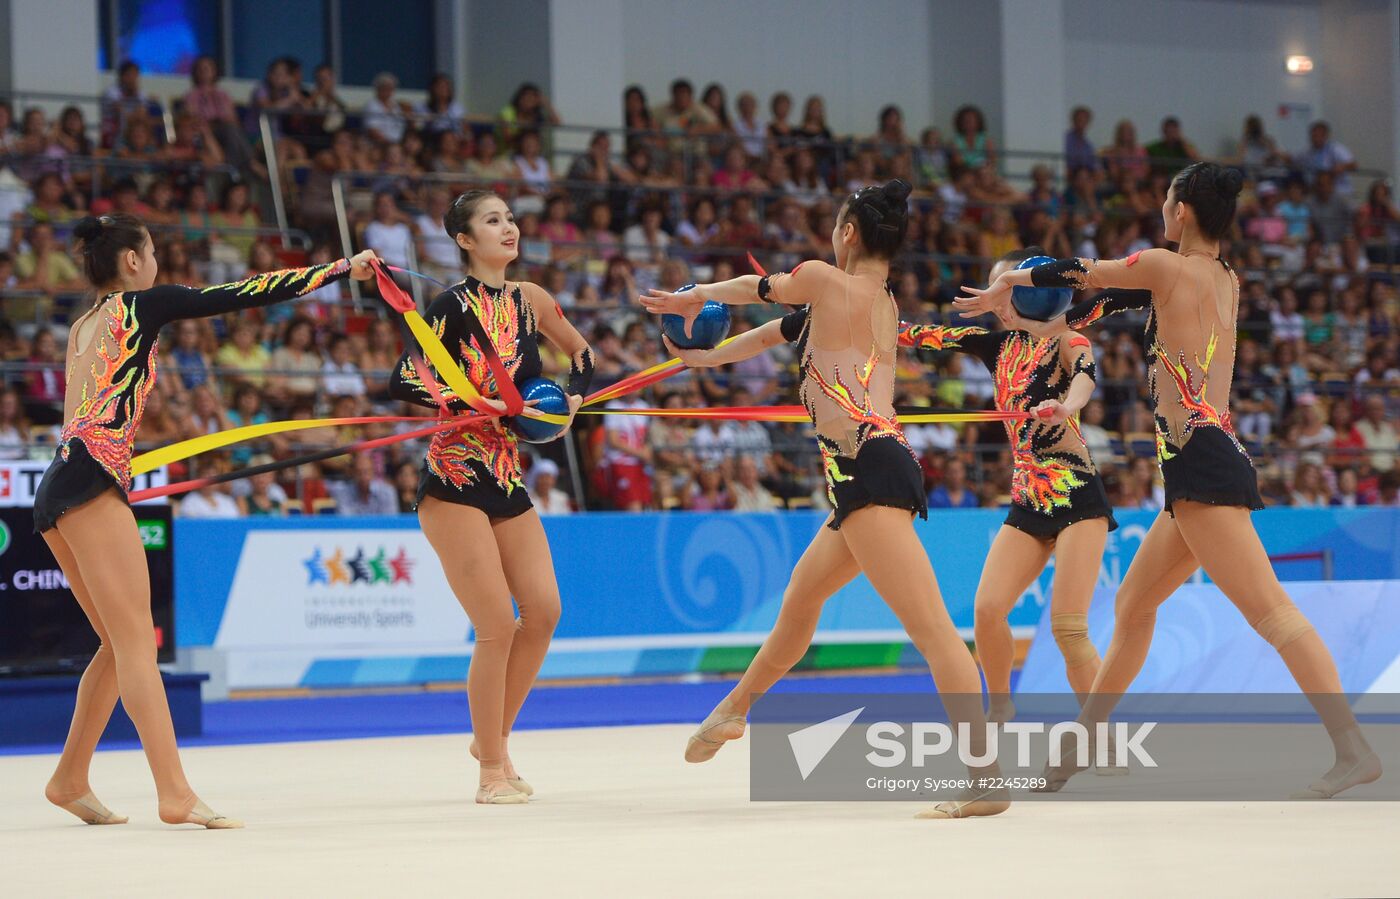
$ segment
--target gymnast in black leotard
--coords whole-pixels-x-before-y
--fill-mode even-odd
[[[970,354],[982,361],[994,377],[994,394],[998,410],[1032,413],[1029,419],[1005,422],[1012,450],[1011,508],[988,553],[975,597],[975,628],[977,655],[987,681],[990,720],[1007,721],[1015,715],[1010,696],[1010,676],[1014,661],[1014,641],[1008,622],[1010,611],[1055,555],[1050,627],[1066,663],[1067,678],[1077,694],[1089,691],[1101,660],[1088,635],[1087,614],[1099,574],[1107,533],[1117,527],[1103,485],[1078,426],[1078,413],[1094,393],[1096,371],[1090,341],[1077,333],[1039,338],[1023,330],[990,331],[984,328],[900,324],[900,342],[926,360],[948,349]],[[992,279],[1022,260],[1044,253],[1033,247],[1004,256],[992,269]]]
[[[145,554],[126,494],[131,478],[132,445],[148,395],[155,382],[158,333],[163,324],[179,319],[209,316],[289,300],[345,275],[369,279],[371,252],[326,265],[264,273],[240,282],[199,289],[169,285],[152,288],[157,269],[152,241],[143,223],[130,215],[117,214],[81,220],[73,234],[82,241],[85,270],[99,297],[91,309],[74,323],[69,336],[64,426],[56,456],[42,480],[35,499],[35,526],[47,542],[102,643],[81,678],[72,725],[57,768],[45,792],[50,801],[92,824],[124,823],[92,795],[87,778],[93,754],[118,697],[135,724],[156,783],[160,818],[167,823],[192,823],[219,830],[242,825],[212,811],[195,795],[182,770],[156,656]]]
[[[1090,731],[1106,718],[1146,661],[1159,605],[1201,567],[1265,640],[1274,646],[1326,726],[1336,752],[1334,766],[1299,795],[1304,798],[1327,798],[1381,776],[1381,762],[1360,731],[1328,648],[1279,583],[1249,515],[1261,506],[1254,468],[1233,430],[1228,404],[1235,356],[1239,289],[1237,276],[1220,258],[1220,243],[1233,224],[1242,175],[1212,163],[1193,163],[1174,176],[1161,211],[1166,240],[1178,242],[1177,251],[1156,247],[1119,260],[1068,259],[1003,274],[984,290],[967,287],[956,305],[968,316],[992,311],[1010,324],[1043,336],[1088,326],[1108,314],[1132,308],[1149,309],[1146,331],[1148,372],[1167,507],[1148,531],[1123,580],[1117,596],[1114,635],[1080,717]],[[1016,285],[1127,288],[1137,293],[1093,300],[1046,324],[1021,320],[1009,302]],[[1069,762],[1050,772],[1050,787],[1057,790],[1077,769]]]
[[[508,750],[509,735],[545,658],[560,611],[559,590],[544,529],[523,484],[516,436],[499,417],[460,430],[440,433],[431,442],[420,478],[416,507],[423,532],[438,555],[451,588],[472,622],[474,645],[467,685],[473,735],[470,751],[480,762],[478,804],[523,804],[535,792],[513,767]],[[492,410],[506,411],[485,351],[490,346],[516,385],[541,373],[537,335],[543,335],[572,359],[566,392],[571,416],[579,409],[593,372],[593,353],[548,292],[533,283],[506,281],[505,270],[517,257],[519,232],[507,204],[493,192],[477,190],[461,195],[449,210],[443,226],[461,250],[469,277],[433,300],[426,318],[463,374]],[[395,367],[389,392],[398,399],[435,407],[435,390],[453,412],[469,411],[465,399],[455,394],[436,370],[421,371],[413,354],[406,354]]]

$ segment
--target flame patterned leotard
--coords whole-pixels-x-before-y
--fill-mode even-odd
[[[35,529],[41,533],[56,526],[58,517],[116,486],[124,496],[130,486],[133,445],[148,396],[156,381],[159,330],[167,323],[180,319],[212,316],[294,299],[350,273],[348,259],[324,265],[267,272],[241,281],[198,289],[167,284],[146,290],[109,294],[88,314],[99,317],[88,346],[79,351],[70,346],[67,409],[56,455],[35,494]],[[69,343],[78,339],[76,326]]]
[[[1069,286],[1079,288],[1129,288],[1073,306],[1065,315],[1068,327],[1079,330],[1109,315],[1134,309],[1149,309],[1144,338],[1144,346],[1159,461],[1163,475],[1166,511],[1171,512],[1173,501],[1181,500],[1258,509],[1263,507],[1252,462],[1234,432],[1228,406],[1235,356],[1239,289],[1237,277],[1223,260],[1199,261],[1161,248],[1137,253],[1122,261],[1066,259],[1032,268],[1032,282],[1038,286]]]
[[[1090,518],[1106,518],[1110,531],[1116,527],[1104,488],[1075,417],[1059,425],[1035,418],[1005,422],[1013,456],[1012,505],[1005,524],[1037,537],[1054,539],[1067,526]],[[1074,377],[1081,373],[1096,381],[1096,371],[1089,341],[1081,335],[1038,338],[1024,331],[991,332],[982,328],[900,324],[900,345],[914,348],[921,358],[942,350],[954,350],[976,356],[994,376],[996,405],[999,410],[1029,412],[1044,400],[1064,400]]]
[[[501,288],[492,288],[470,277],[437,296],[427,309],[426,321],[442,341],[468,380],[485,398],[499,398],[499,389],[468,317],[478,322],[516,384],[542,375],[536,308],[558,307],[541,288],[529,283],[509,282]],[[481,509],[491,518],[511,518],[533,507],[523,481],[517,438],[502,418],[491,418],[461,430],[440,432],[431,439],[420,478],[417,498],[420,504],[425,496]],[[395,366],[390,383],[391,397],[436,409],[438,404],[422,378],[432,376],[450,411],[463,414],[473,410],[434,372],[419,372],[413,354],[405,353]],[[587,391],[593,368],[591,350],[585,349],[573,358],[566,393],[582,395]]]
[[[837,530],[846,516],[863,507],[873,505],[905,509],[926,517],[927,507],[921,469],[899,425],[893,407],[894,365],[897,348],[897,312],[884,280],[872,274],[849,274],[822,262],[804,262],[789,272],[762,278],[758,295],[767,302],[810,305],[784,317],[781,327],[786,340],[797,343],[800,362],[799,396],[813,423],[821,452],[829,499],[835,510],[829,526]]]

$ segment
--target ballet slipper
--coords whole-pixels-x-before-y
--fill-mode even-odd
[[[167,811],[165,807],[160,807],[159,816],[164,823],[175,825],[189,823],[212,830],[241,829],[245,826],[241,820],[230,818],[215,812],[196,796],[193,796],[182,805],[179,811]]]
[[[712,759],[725,742],[741,738],[744,734],[746,727],[746,717],[742,715],[729,715],[716,706],[688,740],[684,756],[685,760],[690,763],[699,763]],[[711,735],[719,738],[711,740]]]
[[[46,797],[52,804],[69,812],[87,824],[98,825],[114,825],[127,823],[129,819],[125,816],[118,815],[108,809],[90,790],[75,798],[69,799],[59,794],[46,790]]]
[[[524,779],[519,777],[508,755],[504,761],[504,769],[507,775],[506,782],[517,791],[523,793],[528,797],[533,795],[535,791]],[[474,737],[469,746],[469,754],[479,762],[480,758],[479,751]]]
[[[1076,762],[1078,746],[1070,745],[1062,749],[1063,754],[1061,763],[1057,766],[1052,767],[1048,762],[1042,773],[1045,783],[1040,786],[1034,786],[1030,788],[1032,792],[1059,792],[1073,776],[1088,769],[1090,765],[1080,765]],[[1095,756],[1095,748],[1091,739],[1089,746],[1089,758],[1091,762]]]
[[[993,794],[983,793],[967,799],[941,802],[931,809],[927,809],[916,814],[917,819],[954,819],[1000,815],[1010,807],[1010,800],[997,798],[985,798]],[[1001,795],[1005,795],[1003,791],[997,791]]]
[[[1355,786],[1373,782],[1381,777],[1382,767],[1378,755],[1371,751],[1349,766],[1339,771],[1342,766],[1341,762],[1321,778],[1310,785],[1307,789],[1291,794],[1289,798],[1293,800],[1318,800],[1329,799],[1342,792]]]
[[[1116,742],[1110,737],[1108,741],[1108,763],[1100,766],[1097,761],[1097,755],[1093,756],[1095,760],[1093,767],[1096,776],[1125,776],[1129,774],[1129,770],[1127,764],[1120,764]]]
[[[504,768],[495,766],[482,766],[482,778],[475,800],[477,804],[499,805],[516,804],[525,804],[529,802],[529,796],[515,788],[504,775]]]

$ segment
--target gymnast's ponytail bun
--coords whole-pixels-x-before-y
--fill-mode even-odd
[[[1172,183],[1177,201],[1189,205],[1194,211],[1198,225],[1203,235],[1210,239],[1220,239],[1228,232],[1235,219],[1237,198],[1243,186],[1243,176],[1238,170],[1206,162],[1198,162],[1188,166],[1176,175]]]
[[[1232,199],[1238,196],[1243,187],[1244,179],[1242,174],[1238,169],[1221,167],[1215,177],[1215,185],[1218,192],[1224,197]]]
[[[908,208],[907,201],[912,189],[906,182],[896,179],[881,185],[863,188],[850,196],[843,207],[841,218],[855,224],[865,250],[875,257],[888,260],[897,254],[904,242],[908,223]]]
[[[79,221],[72,231],[74,236],[81,244],[84,272],[91,286],[100,287],[112,285],[118,280],[120,254],[128,250],[141,254],[148,236],[146,226],[139,218],[125,213],[112,213],[98,217],[88,216]]]

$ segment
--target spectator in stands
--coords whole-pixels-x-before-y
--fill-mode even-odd
[[[1310,181],[1315,181],[1320,173],[1329,173],[1334,177],[1336,192],[1349,197],[1353,191],[1349,173],[1357,169],[1358,165],[1352,152],[1344,145],[1332,137],[1329,123],[1318,120],[1309,127],[1309,144],[1293,158],[1294,163],[1300,167]]]
[[[1199,155],[1194,146],[1183,137],[1179,120],[1173,116],[1168,116],[1161,121],[1161,138],[1147,145],[1146,152],[1150,158],[1153,172],[1172,175],[1190,163],[1199,160]]]
[[[583,239],[588,244],[587,253],[592,260],[602,262],[616,255],[621,242],[612,227],[612,209],[606,200],[595,200],[587,206]]]
[[[704,88],[701,98],[701,104],[710,111],[716,123],[716,130],[723,133],[734,133],[735,130],[731,122],[727,107],[727,98],[723,86],[713,81]]]
[[[662,229],[663,211],[660,205],[652,203],[641,209],[640,221],[626,230],[623,237],[623,243],[629,260],[640,265],[659,265],[666,257],[672,238]]]
[[[408,103],[394,97],[399,82],[392,73],[382,72],[375,76],[373,83],[374,95],[366,102],[363,119],[365,129],[380,143],[399,143],[402,139],[412,110]]]
[[[648,437],[650,423],[645,416],[618,414],[605,414],[603,423],[605,447],[601,468],[603,491],[614,509],[625,511],[642,511],[652,504],[652,487],[649,469],[652,461],[652,450]],[[637,395],[607,402],[605,409],[624,410],[643,408],[648,404]]]
[[[300,314],[288,323],[285,334],[285,342],[272,352],[270,366],[274,373],[267,389],[268,400],[282,409],[301,403],[313,401],[319,385],[318,376],[323,368],[323,361],[314,346],[314,326],[311,320]]]
[[[302,108],[306,97],[299,78],[294,72],[293,65],[295,61],[286,57],[272,59],[267,65],[263,79],[255,86],[250,96],[251,109],[256,113],[265,111],[282,114],[294,112]],[[281,123],[280,115],[273,118],[274,124]]]
[[[60,114],[53,138],[54,145],[68,156],[91,157],[94,153],[94,144],[87,134],[87,128],[83,113],[79,107],[70,105],[64,108]],[[71,177],[78,178],[77,173],[72,173]],[[81,180],[86,181],[88,176],[84,175]]]
[[[455,90],[452,80],[446,73],[438,72],[433,75],[429,83],[426,98],[415,107],[415,113],[419,127],[431,135],[449,131],[460,132],[466,117],[463,108],[454,98]]]
[[[749,456],[740,456],[736,463],[736,471],[735,480],[730,489],[733,496],[733,510],[738,511],[761,512],[771,511],[779,504],[770,491],[760,483],[759,470],[753,458]]]
[[[240,384],[234,391],[231,407],[227,412],[227,419],[233,427],[239,427],[267,423],[270,419],[263,407],[262,393],[256,388],[248,384]],[[230,449],[230,460],[235,467],[244,467],[248,465],[258,444],[246,442]]]
[[[881,108],[877,121],[877,130],[870,140],[874,144],[878,156],[887,162],[900,157],[907,157],[910,152],[909,146],[912,142],[905,130],[904,117],[902,111],[898,106],[891,104]]]
[[[285,491],[276,481],[276,474],[272,472],[263,472],[247,478],[247,494],[234,496],[242,515],[250,517],[281,517],[286,515],[288,497]],[[273,458],[268,454],[258,454],[249,459],[249,466],[256,467],[272,463]]]
[[[177,517],[195,519],[225,519],[238,518],[243,514],[239,504],[231,495],[231,489],[228,483],[210,485],[186,494],[176,507]],[[220,456],[212,455],[200,461],[199,477],[212,477],[224,474],[231,470],[229,464]]]
[[[1313,195],[1309,205],[1310,217],[1318,237],[1325,245],[1338,245],[1346,235],[1351,233],[1353,218],[1351,207],[1335,188],[1335,177],[1331,171],[1321,170],[1313,174]]]
[[[141,89],[140,82],[141,69],[137,63],[127,59],[120,64],[116,83],[107,88],[102,95],[101,104],[103,145],[110,148],[115,146],[120,135],[126,132],[129,118],[136,114],[147,119],[159,119],[163,114],[161,104]]]
[[[37,330],[32,337],[30,351],[26,360],[24,402],[25,413],[33,424],[43,426],[61,423],[66,383],[63,354],[52,332],[44,327]]]
[[[183,112],[193,117],[196,131],[207,131],[213,138],[214,146],[227,153],[233,165],[242,168],[251,159],[251,149],[239,126],[237,114],[232,98],[218,85],[220,74],[216,60],[208,55],[197,58],[191,70],[192,87],[183,97]]]
[[[6,156],[17,152],[19,135],[14,126],[13,106],[8,99],[0,99],[0,156]]]
[[[988,162],[995,164],[996,149],[994,142],[987,133],[985,118],[980,108],[974,105],[964,105],[955,112],[953,118],[954,133],[950,145],[959,165],[975,169]]]
[[[1280,152],[1274,139],[1265,130],[1261,119],[1258,115],[1250,114],[1244,121],[1242,134],[1238,146],[1236,160],[1244,169],[1248,178],[1257,180],[1269,169],[1286,161],[1286,156]]]
[[[245,317],[239,317],[232,328],[231,342],[223,345],[215,355],[215,360],[220,369],[228,369],[231,383],[249,383],[261,389],[266,380],[264,373],[269,367],[270,355],[267,350],[257,339],[257,327],[253,321]]]
[[[401,211],[392,192],[382,191],[375,194],[373,219],[366,225],[363,234],[363,244],[377,253],[379,257],[389,264],[408,268],[410,254],[413,248],[414,235],[406,214]]]
[[[777,91],[770,97],[770,116],[768,126],[768,133],[772,152],[776,152],[786,154],[793,145],[798,136],[798,132],[788,120],[792,112],[793,100],[786,91]]]
[[[174,323],[175,335],[174,346],[168,352],[177,382],[183,390],[191,390],[213,380],[213,366],[203,347],[201,328],[208,326],[196,319],[183,319]]]
[[[639,85],[629,85],[623,93],[623,126],[627,131],[627,143],[629,148],[634,142],[656,146],[661,146],[656,135],[650,133],[658,130],[657,120],[650,108],[645,91]]]
[[[1146,178],[1149,173],[1149,162],[1147,149],[1138,143],[1135,126],[1130,120],[1124,119],[1119,121],[1115,127],[1113,144],[1100,151],[1110,179],[1117,180],[1120,174],[1125,174],[1135,182]]]
[[[61,246],[55,242],[53,224],[41,221],[32,225],[27,232],[27,249],[19,254],[15,262],[15,270],[21,288],[51,293],[75,293],[85,290],[85,282],[71,259]]]
[[[378,474],[376,457],[370,453],[359,453],[354,455],[350,463],[350,476],[348,480],[331,484],[330,491],[335,500],[337,514],[344,516],[389,516],[399,514],[399,499],[393,486]]]
[[[323,142],[326,136],[337,134],[344,126],[349,107],[338,95],[335,72],[328,63],[320,63],[314,71],[312,89],[305,99],[306,110],[319,114],[319,129]],[[317,145],[324,146],[324,142]]]
[[[568,263],[582,256],[583,250],[579,245],[582,234],[572,220],[572,212],[567,197],[561,194],[549,197],[545,209],[545,219],[540,226],[540,236],[551,243],[551,260],[557,263]]]
[[[680,78],[672,82],[670,88],[670,101],[658,107],[654,113],[654,119],[662,130],[689,134],[700,133],[708,133],[718,130],[718,123],[712,111],[707,107],[694,101],[694,87],[688,79]]]
[[[684,507],[691,511],[722,511],[732,508],[733,501],[726,487],[724,478],[718,465],[710,463],[700,465],[696,473],[694,485]]]
[[[398,501],[398,513],[403,514],[410,514],[416,512],[417,502],[417,490],[419,482],[419,464],[409,459],[403,459],[393,469],[393,485]]]
[[[751,92],[744,91],[736,98],[736,114],[733,120],[732,129],[738,136],[747,155],[752,159],[758,159],[764,157],[767,144],[767,122],[759,116],[757,100]]]
[[[1364,417],[1356,424],[1356,428],[1370,454],[1370,464],[1377,472],[1386,473],[1396,467],[1396,454],[1400,449],[1400,433],[1387,417],[1385,399],[1377,394],[1371,394],[1366,396],[1363,402]]]
[[[1312,236],[1312,210],[1306,200],[1304,184],[1296,177],[1287,182],[1286,197],[1277,207],[1278,214],[1287,222],[1287,236],[1290,243],[1296,246],[1303,246]]]
[[[19,394],[11,388],[0,389],[0,460],[19,460],[28,458],[28,445],[30,441],[30,425],[25,413]]]
[[[553,173],[548,159],[542,155],[542,145],[539,132],[534,129],[526,129],[520,133],[517,143],[520,151],[512,159],[516,171],[513,177],[522,182],[521,192],[525,194],[548,195],[552,189]]]
[[[116,158],[137,161],[154,161],[162,155],[161,147],[157,137],[154,121],[140,114],[133,114],[127,118],[126,126],[119,136],[113,154]]]
[[[465,163],[465,174],[470,180],[491,184],[512,181],[516,176],[516,169],[509,159],[497,156],[497,144],[495,136],[489,131],[477,137],[475,144],[475,155]]]
[[[794,200],[784,199],[769,204],[772,214],[764,233],[766,247],[775,254],[770,260],[775,271],[787,271],[809,258],[819,258],[824,255],[826,249],[808,226],[803,208]]]
[[[219,230],[211,239],[211,259],[225,266],[240,266],[249,259],[253,246],[260,239],[255,231],[263,225],[260,216],[250,200],[248,183],[234,180],[225,188],[220,209],[211,215],[212,222]]]
[[[1400,257],[1400,209],[1394,203],[1390,181],[1376,179],[1370,187],[1365,204],[1358,210],[1357,233],[1369,245],[1373,245],[1379,252],[1371,259],[1378,262],[1383,259]]]
[[[1098,167],[1098,158],[1093,144],[1088,135],[1088,129],[1092,119],[1092,111],[1086,106],[1076,106],[1071,113],[1071,126],[1064,137],[1064,151],[1066,171],[1071,175],[1081,169],[1096,171]]]
[[[979,504],[976,493],[967,484],[966,464],[957,456],[948,460],[943,473],[943,483],[936,487],[929,495],[928,502],[930,508],[976,508]]]
[[[724,153],[724,165],[714,173],[713,182],[714,187],[724,190],[745,190],[760,191],[768,189],[768,185],[749,167],[748,158],[741,143],[736,141],[730,143]]]
[[[58,228],[77,217],[78,213],[71,205],[71,200],[58,173],[50,171],[41,174],[33,184],[33,200],[24,210],[24,215],[36,223],[46,223]]]
[[[1296,469],[1290,504],[1295,507],[1322,507],[1330,504],[1330,497],[1322,475],[1317,465],[1311,462],[1304,462]]]
[[[367,387],[359,368],[352,359],[352,348],[349,337],[344,334],[337,334],[331,339],[328,349],[328,357],[322,367],[323,377],[321,384],[325,395],[331,397],[361,397],[367,394]]]
[[[526,81],[518,87],[511,99],[497,116],[502,123],[502,133],[507,146],[511,146],[523,129],[532,129],[539,133],[546,129],[560,124],[560,119],[545,95],[538,85]]]
[[[539,458],[532,464],[527,475],[527,492],[540,515],[559,515],[572,514],[574,510],[567,494],[557,487],[559,468],[555,462],[546,458]]]
[[[416,230],[417,252],[419,263],[425,273],[448,284],[460,280],[461,261],[459,249],[454,240],[447,236],[444,230],[444,218],[451,205],[451,197],[445,189],[435,186],[428,190],[426,208],[412,221]]]

